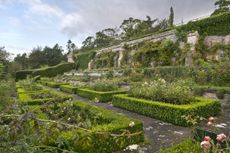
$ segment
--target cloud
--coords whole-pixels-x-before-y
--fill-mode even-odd
[[[29,14],[42,15],[48,17],[56,17],[60,18],[63,17],[64,13],[61,8],[57,7],[59,6],[52,5],[48,5],[50,4],[43,2],[45,1],[37,0],[21,0],[21,2],[26,4],[29,5],[29,12],[28,10],[27,15]]]
[[[61,30],[62,32],[67,34],[70,37],[77,36],[79,32],[76,28],[78,27],[78,24],[79,26],[82,22],[83,21],[81,16],[77,13],[71,13],[73,14],[68,14],[62,19],[61,24]],[[72,30],[73,29],[75,30]]]

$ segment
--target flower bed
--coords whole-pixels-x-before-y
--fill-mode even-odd
[[[59,87],[61,91],[73,94],[77,92],[78,87],[76,87],[69,85],[62,85]]]
[[[139,120],[127,118],[126,116],[118,114],[100,107],[93,106],[84,102],[71,102],[69,103],[64,103],[53,106],[53,105],[37,107],[31,107],[34,113],[41,118],[46,121],[52,121],[47,124],[49,130],[40,130],[44,136],[42,143],[52,146],[58,146],[58,140],[65,140],[66,144],[75,151],[80,152],[95,153],[104,153],[117,151],[123,149],[129,145],[144,142],[143,125]],[[62,119],[60,123],[60,118]],[[74,116],[78,116],[77,118]]]
[[[118,94],[123,94],[127,92],[126,90],[122,90],[122,89],[115,91],[106,91],[104,92],[100,91],[96,91],[85,88],[83,89],[82,90],[81,88],[77,90],[77,94],[80,96],[91,99],[91,100],[95,100],[101,102],[107,102],[112,100],[113,96],[113,95]]]
[[[178,125],[185,126],[190,126],[191,124],[192,123],[187,122],[186,118],[185,118],[181,116],[187,116],[192,115],[194,116],[205,117],[217,115],[219,113],[221,108],[220,103],[218,100],[207,99],[203,98],[196,98],[197,102],[190,104],[179,105],[160,102],[153,101],[149,100],[141,99],[130,97],[129,96],[125,94],[120,94],[122,95],[115,95],[112,102],[114,106],[122,108],[138,113],[151,117],[168,122]]]
[[[67,100],[72,99],[72,96],[68,96],[60,93],[46,90],[41,90],[43,91],[23,92],[18,92],[18,97],[20,102],[24,104],[33,105],[38,105],[48,102],[61,102]]]

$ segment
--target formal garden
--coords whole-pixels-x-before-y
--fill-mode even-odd
[[[174,25],[174,12],[171,6],[169,18],[161,20],[152,18],[148,16],[144,20],[131,18],[123,21],[119,28],[122,33],[117,33],[116,29],[107,28],[96,33],[95,38],[90,36],[85,39],[81,48],[77,48],[70,39],[67,43],[68,53],[64,54],[62,47],[57,44],[52,47],[34,48],[30,54],[19,54],[12,60],[4,47],[0,47],[0,153],[7,153],[230,153],[230,147],[230,23],[229,0],[217,0],[215,4],[216,9],[209,17],[191,21],[185,24]]]

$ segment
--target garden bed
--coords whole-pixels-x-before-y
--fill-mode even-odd
[[[43,91],[23,92],[18,92],[18,97],[20,102],[24,104],[33,105],[38,105],[48,102],[62,102],[66,100],[72,99],[72,96],[68,96],[63,94],[51,91],[45,90],[41,90]]]
[[[138,120],[129,118],[123,115],[119,114],[113,112],[99,107],[93,106],[84,102],[73,102],[69,103],[64,103],[56,105],[57,106],[52,105],[36,107],[32,106],[31,109],[35,114],[41,118],[46,121],[50,120],[53,122],[49,122],[48,126],[50,126],[49,130],[40,130],[44,135],[44,144],[51,146],[58,146],[58,140],[65,140],[65,144],[70,148],[77,152],[98,153],[106,153],[121,150],[132,144],[142,143],[144,141],[143,126],[142,122]],[[77,118],[74,116],[78,116]]]
[[[187,121],[185,117],[189,116],[196,117],[194,116],[205,117],[214,116],[218,114],[220,112],[221,108],[220,102],[217,100],[208,99],[204,98],[196,98],[197,102],[190,104],[179,105],[160,102],[153,101],[149,100],[141,99],[130,97],[129,96],[125,94],[120,94],[122,95],[115,95],[113,98],[112,104],[117,107],[123,108],[127,110],[131,111],[154,118],[171,123],[182,126],[189,126],[192,124]]]
[[[81,88],[77,90],[77,94],[80,96],[87,98],[89,98],[91,100],[95,100],[101,102],[106,102],[111,101],[114,95],[119,94],[123,94],[127,92],[126,90],[122,90],[122,89],[115,91],[97,91],[85,88],[84,89],[82,88],[81,90]]]

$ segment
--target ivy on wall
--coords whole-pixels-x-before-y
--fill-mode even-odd
[[[179,45],[169,40],[162,40],[164,41],[150,42],[146,42],[139,48],[138,49],[133,56],[133,62],[136,63],[140,63],[142,67],[158,66],[162,66],[171,65],[172,63],[172,57],[174,57],[175,53],[179,51]]]
[[[226,12],[221,14],[212,16],[201,20],[195,21],[190,21],[188,24],[177,27],[177,31],[178,29],[179,33],[183,33],[187,32],[188,33],[194,31],[198,31],[200,35],[204,35],[202,34],[205,33],[208,35],[225,35],[230,34],[230,16],[230,12]]]
[[[116,55],[116,53],[111,51],[106,51],[108,52],[103,52],[96,56],[93,62],[94,67],[97,68],[107,68],[116,66],[113,64],[115,64],[114,62],[114,58]]]

